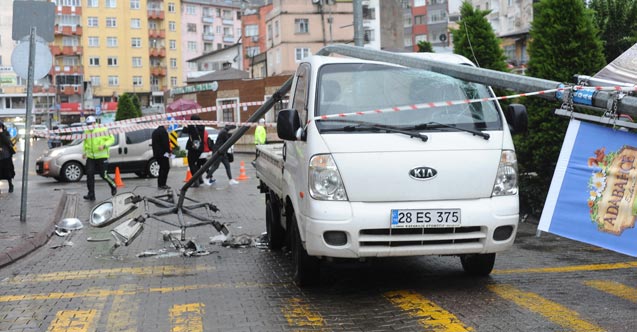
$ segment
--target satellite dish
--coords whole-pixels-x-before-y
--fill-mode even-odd
[[[440,41],[445,42],[447,39],[446,33],[445,35],[444,33],[440,35],[439,38]]]

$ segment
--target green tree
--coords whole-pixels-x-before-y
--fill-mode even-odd
[[[506,58],[499,44],[499,41],[486,17],[491,11],[475,9],[468,1],[464,1],[460,7],[461,19],[462,20],[458,21],[459,29],[452,30],[454,50],[454,53],[462,55],[475,62],[479,67],[502,71],[506,71]]]
[[[130,95],[125,93],[119,97],[117,109],[116,116],[115,120],[118,121],[128,119],[136,118],[141,116],[141,112],[137,111]]]
[[[138,117],[140,117],[142,116],[141,107],[141,103],[138,96],[135,94],[130,94],[132,102],[138,115]]]
[[[605,65],[601,42],[597,35],[597,30],[592,20],[592,15],[581,0],[542,0],[534,5],[534,18],[530,32],[529,61],[527,74],[534,77],[563,82],[571,82],[574,74],[592,75]],[[554,110],[559,104],[536,98],[529,98],[524,102],[527,106],[529,117],[529,130],[527,134],[514,137],[520,170],[521,205],[531,213],[536,215],[541,211],[554,171],[562,144],[568,120],[553,114]]]
[[[434,53],[433,47],[431,43],[427,41],[422,40],[417,43],[418,51],[419,52],[427,52]]]
[[[637,2],[634,0],[591,0],[589,6],[593,11],[594,21],[600,32],[600,36],[604,43],[604,50],[606,61],[611,62],[637,42]]]

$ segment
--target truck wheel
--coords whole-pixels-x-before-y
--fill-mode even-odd
[[[61,170],[61,177],[64,182],[78,182],[82,178],[83,174],[83,169],[82,165],[78,162],[74,161],[71,161],[64,164]]]
[[[466,273],[473,276],[486,276],[490,274],[493,268],[495,260],[496,255],[494,252],[489,254],[476,254],[464,255],[460,257],[463,268]]]
[[[293,228],[292,249],[294,264],[294,281],[298,287],[314,286],[320,281],[320,262],[318,258],[308,255],[302,243],[296,219],[292,210],[291,219],[292,217],[291,223]]]
[[[277,203],[268,198],[266,201],[266,226],[268,245],[269,249],[273,250],[277,250],[281,249],[284,243],[285,232],[282,226],[281,227],[280,209]]]

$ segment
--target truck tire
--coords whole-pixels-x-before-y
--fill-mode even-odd
[[[318,258],[308,255],[302,243],[299,230],[293,210],[291,214],[292,234],[292,249],[294,264],[294,281],[297,286],[302,287],[317,285],[320,280],[320,262]]]
[[[266,199],[266,227],[268,244],[268,248],[272,250],[277,250],[281,249],[284,244],[285,238],[285,231],[281,225],[280,208],[276,202],[269,197],[273,196],[270,193]]]
[[[477,254],[463,255],[460,257],[462,266],[465,272],[466,273],[472,276],[486,276],[490,274],[493,268],[495,260],[496,255],[494,252],[489,254]]]

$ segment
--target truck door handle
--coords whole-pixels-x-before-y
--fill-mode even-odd
[[[122,154],[122,149],[120,146],[118,149],[118,154]]]
[[[287,144],[284,142],[282,149],[282,157],[283,161],[286,161],[286,154],[287,148]]]
[[[128,150],[126,146],[124,149],[124,154],[127,154],[128,152]]]

